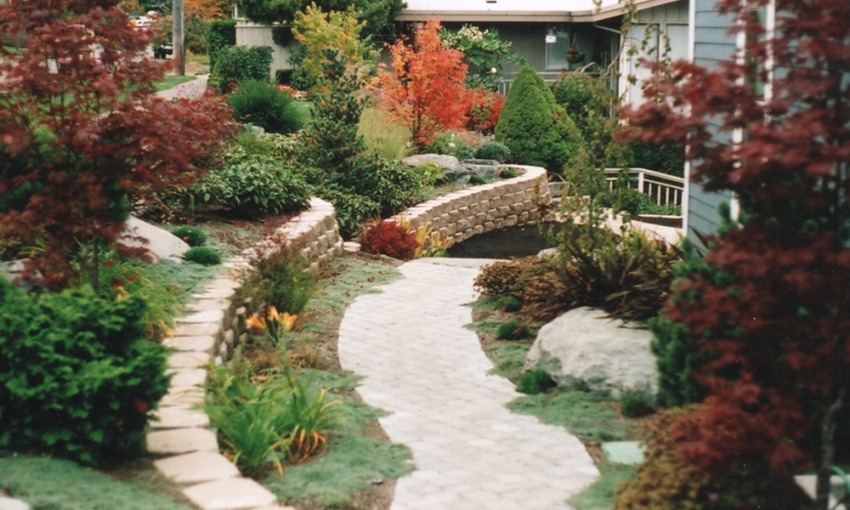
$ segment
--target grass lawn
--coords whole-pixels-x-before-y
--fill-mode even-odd
[[[192,81],[196,79],[196,77],[187,75],[183,76],[175,75],[168,75],[162,80],[154,83],[154,87],[157,92],[162,91],[170,89],[180,84]]]

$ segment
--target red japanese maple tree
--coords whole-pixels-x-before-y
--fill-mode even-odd
[[[850,382],[850,154],[850,2],[842,0],[720,0],[718,9],[734,18],[744,44],[739,53],[713,72],[683,60],[657,71],[646,92],[652,99],[630,115],[631,123],[643,128],[641,136],[650,141],[676,140],[685,143],[693,177],[709,190],[731,190],[741,206],[737,224],[725,227],[718,236],[708,239],[707,264],[729,276],[718,280],[694,273],[679,284],[664,313],[669,320],[685,324],[701,350],[717,356],[693,375],[707,386],[708,396],[696,411],[681,420],[675,432],[683,458],[704,469],[720,471],[735,463],[763,465],[790,475],[811,464],[818,466],[817,508],[826,508],[838,412],[847,405]],[[762,21],[774,17],[772,30]]]
[[[0,7],[0,41],[19,40],[20,47],[0,46],[0,238],[14,238],[25,245],[39,247],[30,253],[30,276],[40,278],[40,284],[54,289],[68,285],[77,277],[71,263],[82,247],[97,248],[114,244],[122,230],[131,202],[141,195],[198,178],[198,161],[218,146],[223,135],[231,129],[230,111],[222,100],[208,95],[201,99],[167,101],[156,97],[152,83],[163,76],[164,68],[146,56],[145,50],[153,38],[153,32],[133,29],[115,0],[15,0]]]
[[[462,128],[467,124],[473,98],[465,85],[467,66],[463,62],[463,53],[443,46],[440,34],[441,25],[437,19],[431,19],[416,29],[413,44],[408,44],[402,39],[389,47],[391,62],[390,68],[382,67],[379,72],[378,105],[410,129],[416,144],[420,147],[426,146],[440,129]]]

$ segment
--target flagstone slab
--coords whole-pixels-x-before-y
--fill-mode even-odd
[[[195,452],[161,459],[154,462],[155,467],[164,475],[175,482],[183,484],[194,484],[237,477],[240,475],[238,468],[221,454],[206,452]]]
[[[215,336],[211,335],[195,336],[187,336],[174,336],[164,339],[163,344],[167,347],[180,351],[189,351],[211,353],[215,345]]]
[[[179,454],[199,451],[216,452],[218,451],[217,439],[215,433],[209,429],[201,428],[180,428],[182,429],[164,430],[156,430],[148,433],[146,436],[148,451],[154,454]]]
[[[206,352],[192,351],[184,351],[171,354],[168,358],[168,366],[173,369],[182,368],[189,368],[191,369],[205,367],[210,359],[210,354]]]
[[[232,478],[232,479],[213,481],[193,486],[184,490],[183,494],[202,510],[231,510],[252,509],[258,507],[274,505],[277,500],[276,496],[254,480],[243,478]]]
[[[209,417],[202,410],[183,407],[162,407],[155,412],[156,420],[150,422],[150,426],[154,429],[167,429],[205,427],[210,427],[210,422]]]

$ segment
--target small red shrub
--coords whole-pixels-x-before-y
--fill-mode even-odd
[[[360,239],[361,249],[365,252],[375,254],[382,254],[403,260],[410,260],[414,258],[415,252],[419,245],[414,235],[397,223],[392,221],[382,221],[367,230]]]

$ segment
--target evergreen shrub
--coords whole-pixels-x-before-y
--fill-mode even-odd
[[[208,28],[207,35],[208,51],[211,69],[215,69],[219,53],[228,47],[236,45],[236,21],[232,19],[216,20],[211,22]]]
[[[100,299],[89,286],[30,296],[4,279],[0,279],[0,348],[3,354],[0,358],[0,449],[21,452],[36,451],[66,457],[89,466],[144,453],[144,432],[152,411],[167,390],[170,379],[165,375],[167,351],[161,345],[146,340],[142,318],[147,308],[145,300],[133,295],[114,300]]]
[[[229,46],[218,53],[216,65],[212,70],[212,74],[217,81],[222,92],[227,92],[238,86],[246,80],[269,81],[271,76],[272,48],[265,46],[246,47],[238,46]]]
[[[194,246],[185,252],[183,256],[184,260],[207,266],[217,265],[221,264],[221,256],[212,248],[205,246]]]
[[[535,395],[544,393],[557,386],[556,381],[545,371],[541,369],[537,369],[523,372],[518,381],[516,387],[517,391],[529,395]]]
[[[192,247],[204,245],[208,239],[206,235],[200,228],[189,226],[180,226],[171,230],[171,233],[185,242]]]
[[[267,81],[260,81],[251,79],[242,82],[236,90],[226,100],[233,110],[234,119],[243,123],[248,123],[258,126],[271,133],[284,134],[294,133],[304,126],[308,117],[308,112],[304,105],[289,94],[281,91]]]
[[[579,151],[581,133],[562,107],[556,103],[551,90],[537,73],[531,67],[525,67],[518,75],[511,87],[495,131],[495,139],[509,147],[514,163],[541,166],[552,172],[562,174],[564,165]]]
[[[476,149],[474,155],[475,159],[497,160],[501,163],[507,161],[511,154],[510,149],[503,143],[492,141],[487,141]]]

